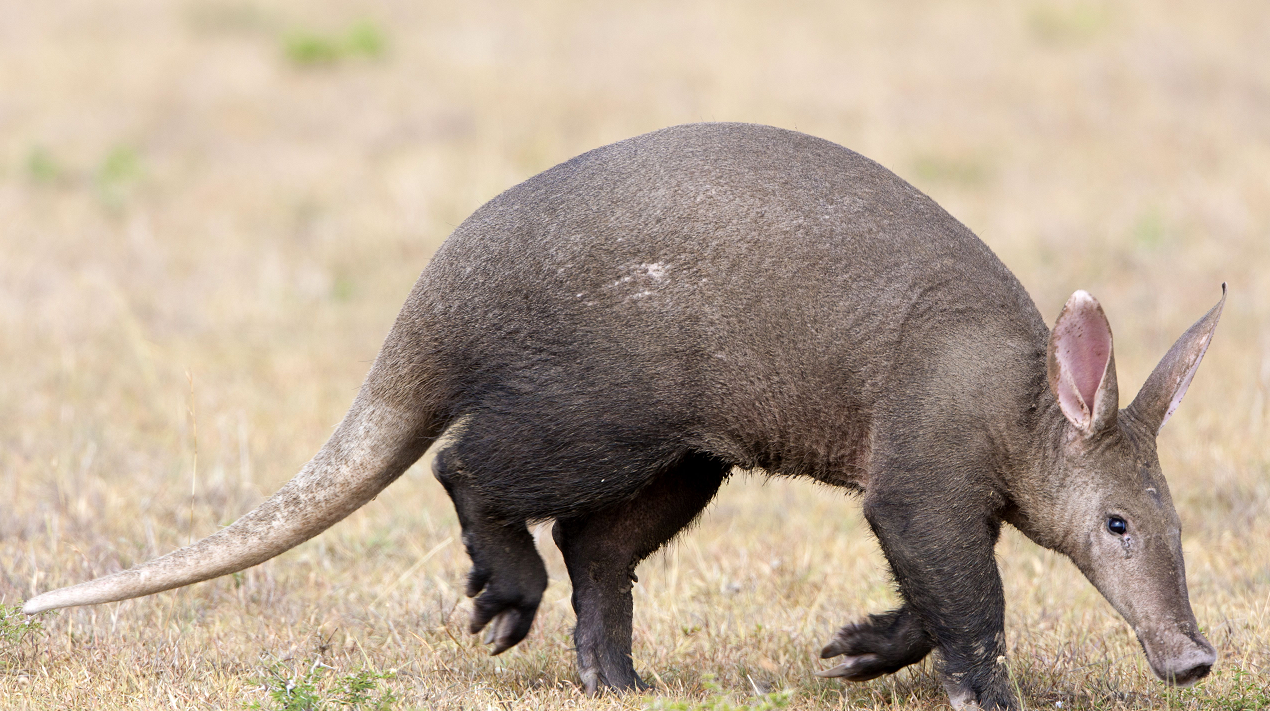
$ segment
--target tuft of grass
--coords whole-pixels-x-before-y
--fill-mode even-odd
[[[21,612],[20,606],[0,605],[0,670],[20,669],[25,666],[28,656],[34,653],[34,645],[43,635],[43,624],[39,616],[29,616]]]
[[[304,31],[296,31],[284,38],[284,47],[286,55],[292,62],[301,65],[310,65],[333,64],[344,56],[344,51],[339,42],[331,37]]]
[[[1262,674],[1250,672],[1238,667],[1224,668],[1218,667],[1212,674],[1213,679],[1222,681],[1223,692],[1215,694],[1203,686],[1194,686],[1182,689],[1171,689],[1165,692],[1167,708],[1189,708],[1196,707],[1218,711],[1264,711],[1270,708],[1270,684]]]
[[[245,708],[269,711],[321,711],[340,708],[370,711],[386,711],[392,708],[397,698],[390,689],[380,689],[380,683],[395,676],[395,671],[380,672],[362,668],[352,673],[333,677],[327,674],[333,668],[323,664],[320,657],[308,664],[308,671],[300,673],[279,662],[273,663],[259,682],[268,692],[269,703],[251,702]]]
[[[130,146],[120,145],[110,150],[102,161],[96,173],[96,184],[99,196],[104,205],[113,210],[121,209],[135,189],[136,184],[143,174],[142,162],[138,152]]]
[[[335,64],[347,58],[377,58],[383,55],[387,47],[386,35],[377,25],[369,21],[359,21],[341,35],[323,34],[305,30],[294,31],[284,37],[284,53],[293,63],[303,66],[322,66]]]
[[[3,645],[0,649],[5,649],[18,646],[35,637],[43,628],[42,623],[37,616],[29,616],[22,613],[20,606],[0,605],[0,641]]]
[[[65,170],[49,149],[42,146],[35,146],[28,154],[26,164],[26,172],[29,179],[33,182],[39,184],[54,184],[62,181],[65,176]]]
[[[385,35],[381,29],[373,23],[368,21],[360,21],[350,28],[346,35],[344,44],[347,52],[351,55],[372,58],[376,58],[382,55],[388,46]]]

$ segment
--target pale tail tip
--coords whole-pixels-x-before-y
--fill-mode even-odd
[[[55,601],[50,600],[48,594],[43,594],[30,599],[25,602],[22,608],[22,612],[27,615],[33,615],[60,607]]]

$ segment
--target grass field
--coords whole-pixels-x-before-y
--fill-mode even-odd
[[[1050,322],[1073,289],[1094,292],[1111,318],[1125,403],[1172,341],[1231,285],[1224,321],[1185,403],[1161,434],[1160,453],[1181,518],[1192,605],[1221,658],[1213,675],[1194,688],[1172,692],[1153,678],[1129,628],[1068,562],[1007,531],[998,551],[1006,588],[1010,669],[1028,708],[1265,708],[1270,705],[1270,25],[1266,2],[651,3],[335,2],[0,0],[0,603],[10,607],[35,593],[129,566],[210,533],[250,509],[300,468],[337,424],[420,269],[454,226],[498,191],[586,149],[667,125],[702,120],[747,120],[803,130],[863,152],[910,180],[974,229],[1020,277]],[[895,604],[882,559],[851,497],[806,483],[735,477],[698,528],[641,567],[636,588],[635,667],[659,688],[660,699],[582,696],[573,667],[568,579],[548,534],[542,541],[552,580],[533,632],[518,648],[493,659],[466,633],[465,559],[451,505],[423,462],[351,518],[294,551],[240,574],[150,598],[41,615],[39,631],[0,617],[0,709],[285,708],[307,692],[328,708],[543,709],[763,703],[763,694],[788,690],[790,708],[942,708],[946,701],[931,662],[857,686],[815,678],[818,650],[840,625]]]

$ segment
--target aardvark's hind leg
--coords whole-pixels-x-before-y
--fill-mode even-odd
[[[527,635],[547,584],[547,572],[524,521],[504,521],[494,514],[474,488],[451,450],[443,450],[437,454],[433,466],[435,476],[444,485],[454,504],[461,525],[464,544],[473,564],[468,580],[466,595],[476,597],[469,630],[475,634],[488,625],[485,642],[493,645],[491,653],[497,655],[519,642]]]
[[[580,674],[587,693],[594,694],[605,687],[621,690],[647,687],[635,672],[631,659],[632,637],[632,588],[635,566],[686,527],[714,496],[730,467],[708,457],[690,457],[678,466],[662,473],[630,500],[584,517],[556,521],[552,534],[564,557],[573,586],[572,602],[577,616],[575,639]]]

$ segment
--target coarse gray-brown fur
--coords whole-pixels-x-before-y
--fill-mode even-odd
[[[822,653],[845,661],[823,674],[861,681],[898,670],[937,650],[950,699],[957,705],[1018,708],[1004,668],[1004,597],[993,551],[1003,521],[1072,559],[1133,626],[1157,675],[1185,684],[1204,676],[1216,659],[1188,605],[1177,518],[1155,454],[1155,435],[1185,391],[1216,326],[1220,304],[1177,342],[1128,409],[1119,410],[1110,330],[1096,300],[1077,291],[1051,333],[1019,282],[978,238],[919,191],[875,163],[832,143],[790,131],[736,123],[672,127],[591,151],[527,180],[479,208],[441,247],[416,284],[345,421],[315,459],[283,490],[232,526],[184,550],[132,570],[32,599],[28,611],[137,596],[242,569],[314,535],[368,500],[446,433],[434,470],[456,506],[473,569],[466,590],[475,599],[471,631],[485,630],[496,654],[525,638],[547,582],[526,523],[549,518],[573,582],[578,664],[586,690],[640,688],[631,659],[631,589],[636,565],[695,520],[734,467],[812,479],[861,492],[866,517],[891,566],[904,606],[842,629]]]

